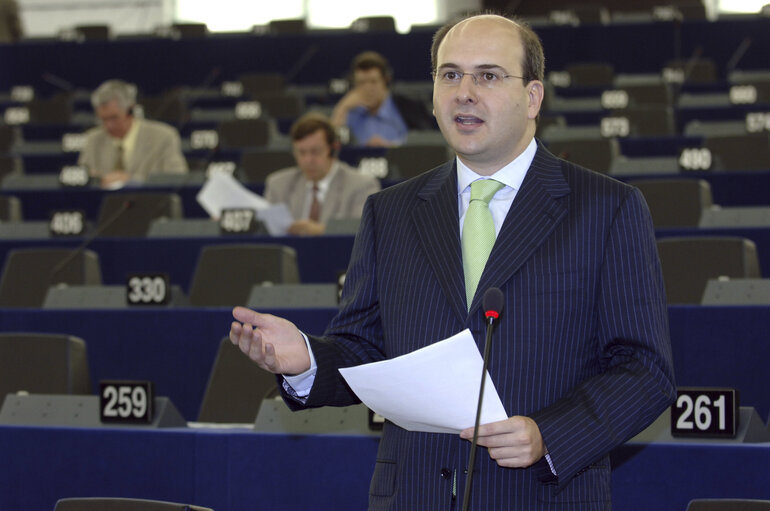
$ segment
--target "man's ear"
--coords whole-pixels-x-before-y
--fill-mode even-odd
[[[539,114],[544,98],[545,91],[543,82],[537,80],[532,80],[527,84],[528,94],[528,113],[530,119],[535,119]]]

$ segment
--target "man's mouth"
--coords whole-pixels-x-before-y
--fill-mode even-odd
[[[475,116],[469,115],[457,115],[455,118],[455,122],[461,125],[466,126],[476,126],[481,124],[485,121]]]

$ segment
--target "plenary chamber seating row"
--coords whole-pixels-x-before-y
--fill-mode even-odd
[[[363,436],[333,435],[281,435],[258,433],[255,422],[239,418],[247,423],[241,428],[179,427],[152,429],[122,427],[78,428],[72,427],[0,426],[0,443],[7,458],[5,476],[25,486],[58,473],[60,482],[90,471],[97,459],[76,454],[91,449],[132,463],[111,465],[108,478],[73,478],[66,495],[55,485],[33,485],[39,489],[27,508],[40,509],[41,497],[104,494],[137,496],[196,502],[219,509],[226,500],[221,484],[233,484],[226,497],[233,499],[235,488],[256,488],[262,499],[273,499],[281,509],[304,509],[308,507],[275,495],[251,477],[264,481],[262,475],[254,474],[254,459],[282,459],[289,454],[295,471],[310,464],[315,472],[340,458],[332,453],[346,452],[352,458],[364,458],[356,480],[369,481],[377,440],[368,436],[369,447],[361,446]],[[68,325],[87,341],[93,382],[105,379],[139,379],[155,381],[156,395],[169,396],[191,422],[202,416],[204,396],[210,393],[222,337],[229,325],[229,311],[208,310],[170,311],[144,311],[131,315],[108,312],[88,325],[88,312],[20,311],[16,314],[0,309],[0,325],[16,327],[26,323],[61,329]],[[736,444],[721,440],[680,441],[664,443],[630,443],[613,454],[613,497],[624,509],[640,504],[639,484],[658,488],[653,497],[656,509],[670,509],[673,501],[683,508],[698,495],[763,498],[763,486],[756,475],[765,460],[763,444]],[[755,406],[763,422],[769,411],[761,367],[767,348],[760,325],[763,312],[756,308],[734,309],[672,306],[669,310],[675,368],[679,385],[727,385],[741,389],[741,405]],[[307,311],[286,317],[315,333],[322,329],[332,311],[321,317]],[[732,460],[741,475],[738,485],[724,479],[723,467]],[[250,492],[225,509],[248,509],[256,497]],[[194,480],[206,480],[210,492],[189,493],[185,490]],[[219,465],[232,456],[242,461],[228,470]],[[366,505],[366,482],[355,482],[353,486],[361,484],[360,505]],[[51,445],[65,446],[61,456],[50,458]],[[677,467],[679,462],[694,467],[685,477]],[[2,494],[0,503],[15,503],[13,494]],[[666,476],[649,467],[673,467]],[[126,469],[131,485],[118,476]],[[150,482],[164,472],[160,486]],[[252,380],[244,379],[234,385],[250,385]],[[343,465],[349,469],[353,460],[346,457]],[[60,470],[65,458],[71,470]],[[285,470],[272,463],[270,472]],[[159,490],[172,486],[182,493]],[[206,457],[190,459],[192,451]],[[178,477],[188,483],[169,484]],[[335,506],[348,501],[334,497]],[[323,441],[332,441],[335,445],[317,446]],[[736,320],[744,326],[737,332]],[[232,401],[241,399],[233,392]]]
[[[63,334],[16,332],[1,332],[0,340],[0,408],[8,394],[63,395],[92,395],[99,385],[92,385],[88,346],[85,340],[79,337]],[[208,371],[208,380],[196,379],[205,382],[205,391],[198,399],[199,406],[195,418],[198,422],[223,423],[254,423],[263,400],[275,393],[276,383],[275,376],[257,366],[241,353],[239,348],[231,343],[227,336],[220,339],[212,365]]]
[[[714,203],[711,186],[707,180],[696,178],[674,178],[670,179],[630,179],[626,182],[640,188],[650,209],[655,228],[689,227],[698,228],[707,228],[770,227],[770,206],[729,206],[723,207]]]
[[[337,301],[337,278],[330,277],[326,281],[301,283],[297,253],[294,248],[280,244],[242,244],[223,243],[202,246],[193,270],[186,279],[173,279],[161,268],[124,271],[124,279],[104,285],[99,254],[89,249],[33,248],[11,250],[7,254],[0,279],[0,307],[87,308],[121,308],[130,305],[145,305],[223,307],[236,305],[298,307],[335,306]],[[762,279],[763,275],[755,242],[745,238],[730,236],[665,236],[657,239],[669,303],[701,303],[710,279]],[[129,277],[150,279],[162,288],[158,297],[131,298]],[[346,259],[339,261],[340,273],[344,270]],[[165,281],[157,283],[165,275]],[[180,285],[189,281],[189,286]]]
[[[237,305],[301,307],[336,306],[338,293],[337,284],[332,281],[327,284],[300,284],[296,252],[293,248],[278,244],[223,244],[203,246],[198,257],[187,296],[175,283],[157,281],[159,273],[136,272],[136,285],[129,280],[119,285],[103,285],[99,255],[91,250],[45,249],[15,249],[8,253],[0,279],[0,307],[61,308],[124,308],[130,305],[145,306],[150,305],[208,307],[229,307]],[[149,281],[140,281],[145,276]]]

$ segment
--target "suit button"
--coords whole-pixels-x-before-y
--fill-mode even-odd
[[[451,476],[451,472],[450,470],[446,468],[442,468],[441,471],[441,476],[445,479],[449,479]]]

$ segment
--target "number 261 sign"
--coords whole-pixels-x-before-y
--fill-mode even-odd
[[[738,397],[735,389],[723,388],[677,388],[677,400],[671,407],[671,435],[677,437],[735,437],[738,428],[739,416],[739,406]]]

